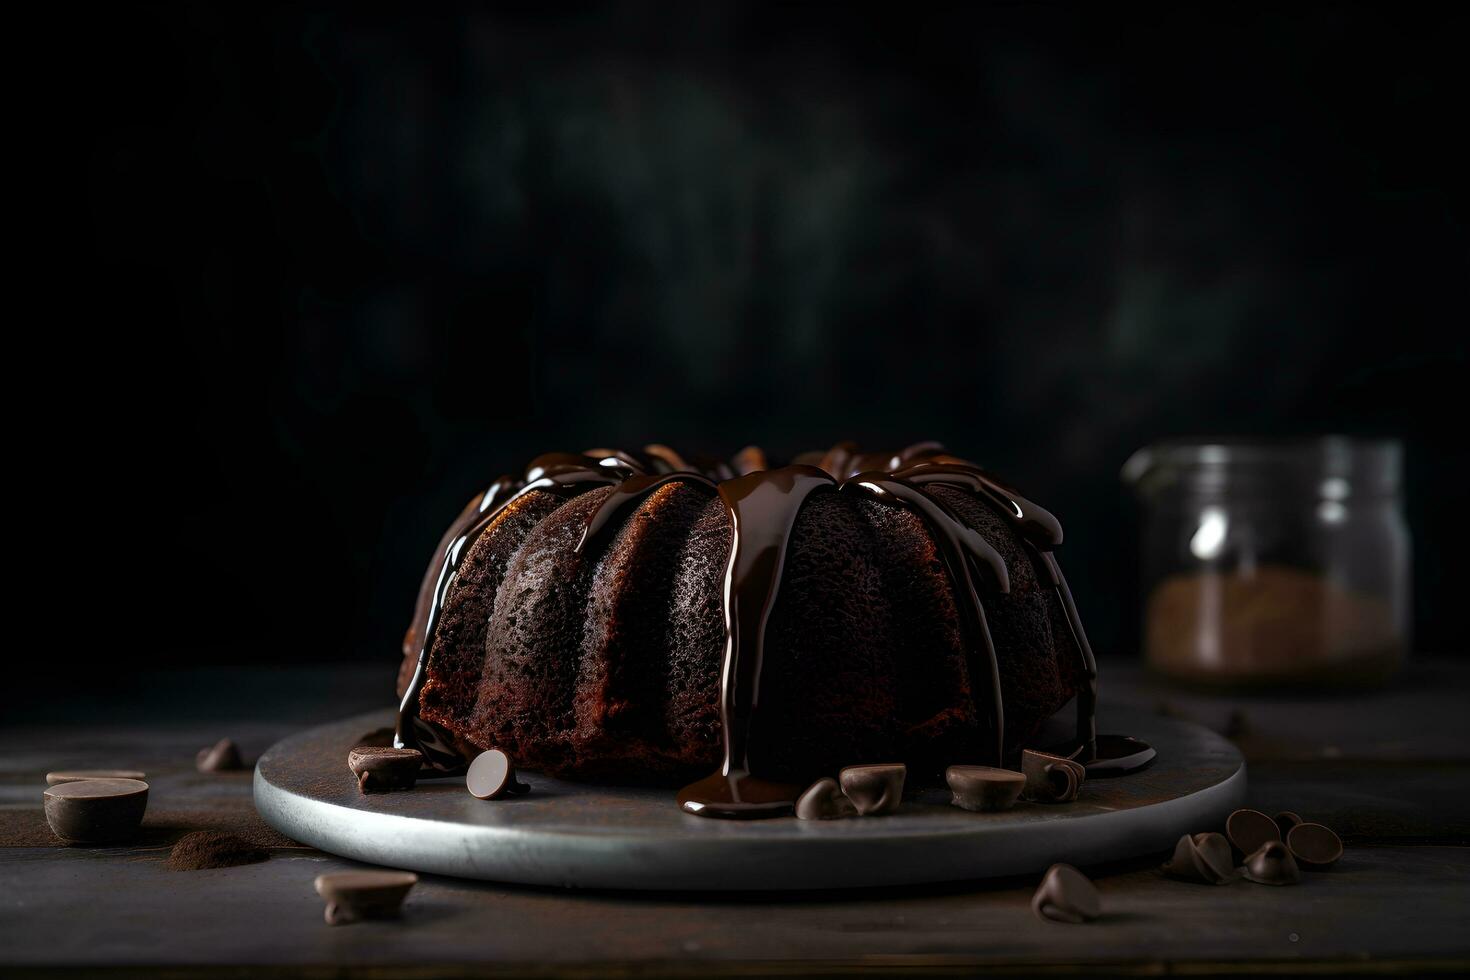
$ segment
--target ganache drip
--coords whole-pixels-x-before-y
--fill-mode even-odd
[[[618,484],[611,493],[588,518],[575,550],[579,554],[596,544],[607,534],[619,527],[629,514],[662,487],[675,483],[693,483],[716,489],[717,483],[702,474],[691,472],[671,472],[661,475],[644,475],[631,477]]]
[[[981,468],[940,451],[930,452],[926,449],[927,460],[898,470],[894,476],[916,485],[941,484],[968,490],[992,505],[992,509],[1013,525],[1027,547],[1032,550],[1045,569],[1066,615],[1070,631],[1081,658],[1082,684],[1077,700],[1077,724],[1076,745],[1069,754],[1091,762],[1098,759],[1096,726],[1097,674],[1096,662],[1070,590],[1052,551],[1062,543],[1064,535],[1060,522],[1048,511],[1005,486]],[[1105,768],[1095,768],[1095,774],[1110,771]]]
[[[767,621],[776,599],[792,530],[803,503],[814,492],[834,487],[833,479],[824,471],[805,464],[759,471],[719,483],[718,490],[732,524],[734,538],[725,574],[724,597],[725,638],[719,707],[722,725],[723,759],[720,770],[680,791],[678,798],[681,808],[698,815],[744,818],[778,815],[790,809],[801,787],[767,781],[750,773],[749,749],[751,729],[759,708],[760,679]]]
[[[1004,561],[996,550],[938,499],[896,476],[879,473],[863,473],[848,478],[839,485],[841,490],[859,493],[885,503],[896,502],[923,518],[939,547],[967,623],[971,649],[969,672],[973,682],[982,677],[991,694],[991,724],[995,739],[995,765],[1002,766],[1004,753],[1004,709],[998,658],[974,575],[976,562],[987,569],[991,586],[1004,594],[1010,591],[1009,577]],[[977,662],[976,655],[982,653],[984,662]]]
[[[603,485],[615,487],[588,518],[575,550],[585,554],[604,543],[646,499],[668,484],[689,483],[717,491],[734,530],[724,581],[725,642],[719,703],[724,754],[719,770],[679,791],[679,803],[688,813],[731,818],[766,817],[789,812],[801,787],[765,780],[751,772],[750,745],[758,720],[766,625],[778,596],[791,534],[804,503],[815,492],[843,492],[903,508],[923,520],[940,551],[964,618],[971,682],[989,687],[989,724],[995,739],[996,765],[1003,763],[1005,715],[997,654],[976,578],[999,593],[1009,592],[1009,577],[1001,554],[925,486],[945,485],[969,492],[1011,524],[1045,570],[1064,611],[1081,661],[1076,738],[1068,753],[1086,762],[1094,775],[1114,775],[1138,769],[1152,760],[1152,750],[1138,741],[1106,736],[1108,751],[1100,755],[1095,723],[1097,670],[1072,594],[1051,551],[1062,542],[1062,529],[1055,517],[968,461],[947,454],[939,444],[925,442],[891,455],[858,453],[850,442],[804,458],[815,461],[768,470],[761,450],[749,446],[732,461],[689,461],[668,446],[652,445],[640,453],[599,449],[583,454],[549,454],[533,460],[521,482],[504,476],[467,508],[441,544],[433,588],[426,582],[407,642],[418,649],[417,667],[400,708],[396,744],[421,748],[430,767],[446,773],[460,770],[465,753],[452,735],[416,716],[437,621],[461,560],[511,502],[536,489],[572,496]]]

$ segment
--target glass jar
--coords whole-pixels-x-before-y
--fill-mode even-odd
[[[1330,438],[1294,442],[1177,442],[1142,449],[1126,463],[1122,476],[1135,487],[1142,504],[1143,629],[1147,664],[1164,675],[1195,685],[1236,688],[1271,687],[1371,686],[1382,683],[1402,665],[1409,642],[1411,542],[1400,498],[1402,451],[1398,442]]]

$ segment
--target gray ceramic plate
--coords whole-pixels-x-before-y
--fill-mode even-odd
[[[370,731],[393,722],[389,710],[317,727],[277,743],[260,760],[254,776],[255,805],[268,824],[294,839],[338,855],[395,868],[524,884],[595,888],[732,890],[841,888],[939,882],[1040,872],[1056,861],[1088,865],[1170,850],[1181,834],[1222,827],[1225,816],[1244,802],[1246,765],[1231,743],[1205,729],[1175,720],[1120,712],[1104,715],[1101,730],[1138,735],[1158,748],[1158,762],[1140,774],[1086,783],[1078,802],[1064,805],[1021,804],[1002,814],[971,813],[948,805],[945,792],[928,792],[893,816],[814,822],[785,818],[751,822],[714,820],[683,814],[669,790],[590,786],[525,774],[534,791],[528,796],[484,803],[468,795],[461,779],[425,780],[412,791],[362,796],[346,764],[347,752]]]

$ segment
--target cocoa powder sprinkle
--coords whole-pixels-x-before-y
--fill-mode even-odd
[[[216,831],[197,831],[185,835],[173,847],[166,864],[170,870],[179,871],[200,870],[231,867],[266,861],[269,854],[237,835]]]

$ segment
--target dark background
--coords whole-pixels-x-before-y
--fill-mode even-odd
[[[20,247],[10,370],[18,392],[12,476],[31,506],[14,508],[16,543],[43,571],[19,618],[22,670],[110,684],[140,663],[382,660],[386,687],[418,578],[443,527],[476,488],[542,450],[657,441],[724,454],[756,441],[778,456],[848,437],[877,448],[933,437],[1007,475],[1067,524],[1065,563],[1096,646],[1121,655],[1137,650],[1136,517],[1117,470],[1134,448],[1169,435],[1341,432],[1400,436],[1407,444],[1420,649],[1461,653],[1463,434],[1467,272],[1465,17],[1438,6],[891,6],[867,16],[850,7],[723,5],[402,5],[395,7],[123,6],[16,30],[11,43],[29,49],[11,204]]]

